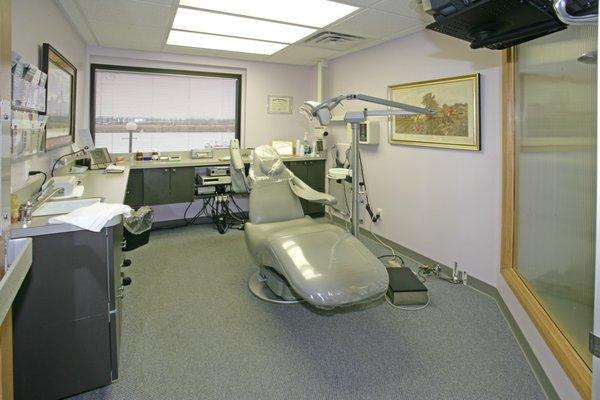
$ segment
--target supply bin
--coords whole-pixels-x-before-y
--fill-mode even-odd
[[[124,219],[124,240],[125,242],[124,251],[130,251],[146,244],[149,242],[150,232],[153,220],[153,212],[151,208],[147,206],[143,206],[138,209],[133,211],[130,217]]]

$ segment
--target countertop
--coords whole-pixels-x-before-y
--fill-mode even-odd
[[[124,173],[112,174],[108,174],[101,170],[92,170],[76,176],[80,179],[85,188],[81,198],[103,197],[105,203],[124,203],[130,168],[126,167]],[[48,221],[51,216],[42,216],[38,217],[33,217],[29,223],[25,224],[18,222],[11,225],[11,238],[19,238],[82,230],[81,228],[68,224],[50,224]],[[110,221],[106,226],[111,226],[120,222],[121,217],[119,216]]]
[[[121,156],[125,157],[125,161],[124,165],[129,167],[133,170],[141,169],[162,168],[193,167],[226,166],[230,164],[229,160],[225,160],[221,158],[192,159],[189,152],[178,153],[168,153],[171,155],[176,154],[181,156],[181,161],[135,161],[133,154],[117,154],[113,155],[113,161],[115,156]],[[283,156],[281,157],[284,162],[307,161],[326,160],[325,156],[314,157],[308,156]],[[249,157],[243,157],[243,161],[247,164],[251,161]]]
[[[118,174],[108,174],[101,170],[87,171],[80,175],[74,175],[79,177],[84,186],[84,192],[81,198],[103,197],[105,203],[124,203],[130,170],[157,168],[195,167],[218,166],[228,166],[230,161],[217,158],[203,159],[192,159],[189,152],[174,153],[182,156],[182,161],[135,161],[132,154],[117,154],[125,157],[125,172]],[[11,238],[20,238],[82,230],[81,228],[68,224],[52,224],[48,222],[50,215],[41,217],[33,217],[29,223],[25,224],[19,222],[11,225]],[[326,160],[325,156],[320,157],[300,156],[281,157],[284,162],[311,161]],[[120,217],[116,217],[106,225],[111,226],[120,222]],[[250,159],[245,157],[244,162],[249,163]]]

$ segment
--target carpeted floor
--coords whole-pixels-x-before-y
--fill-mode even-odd
[[[300,305],[278,305],[259,301],[247,290],[247,280],[256,269],[246,249],[242,231],[233,231],[221,236],[210,225],[152,232],[150,244],[128,254],[134,263],[128,272],[134,282],[126,289],[119,380],[110,386],[80,395],[74,399],[291,399],[338,399],[342,400],[379,399],[545,399],[544,394],[511,332],[493,300],[467,287],[438,281],[427,282],[432,298],[429,308],[415,313],[394,309],[384,302],[340,313],[325,313]]]

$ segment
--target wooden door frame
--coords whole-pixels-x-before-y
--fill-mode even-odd
[[[515,81],[517,56],[515,47],[503,51],[502,64],[502,97],[503,101],[502,136],[502,180],[503,184],[502,197],[501,265],[501,274],[533,322],[537,329],[580,394],[585,399],[591,399],[592,391],[592,374],[591,370],[573,347],[528,286],[515,269],[515,209],[516,205],[515,174],[516,159],[515,126]]]

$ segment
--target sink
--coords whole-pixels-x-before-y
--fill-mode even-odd
[[[31,214],[34,217],[55,215],[66,214],[79,208],[85,207],[99,202],[103,201],[103,199],[99,197],[94,198],[74,199],[49,201],[45,203]]]

